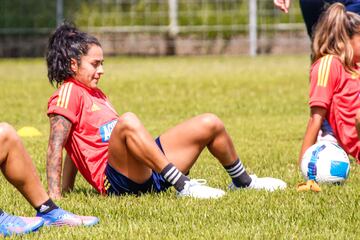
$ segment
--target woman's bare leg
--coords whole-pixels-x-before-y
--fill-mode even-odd
[[[46,192],[41,183],[31,159],[24,147],[21,140],[14,129],[8,124],[4,123],[0,123],[0,163],[1,169],[4,175],[9,182],[16,187],[33,207],[37,207],[49,199],[49,197]]]
[[[223,166],[231,165],[238,157],[231,139],[226,130],[222,121],[216,115],[207,113],[192,118],[168,130],[160,136],[161,143],[166,155],[170,162],[174,163],[181,171],[188,172],[197,159],[198,157],[206,146],[212,154],[218,159]]]
[[[197,159],[199,155],[205,147],[225,166],[230,165],[238,158],[231,139],[227,133],[222,122],[214,114],[204,114],[190,119],[172,128],[161,135],[160,139],[165,152],[165,157],[159,149],[153,139],[134,114],[128,113],[122,116],[113,131],[110,139],[109,148],[109,163],[116,169],[131,179],[137,182],[143,182],[147,180],[151,173],[151,169],[160,172],[169,162],[173,163],[176,167],[184,173],[188,172]]]
[[[128,178],[138,183],[142,183],[149,179],[153,170],[160,173],[162,169],[169,164],[169,162],[159,149],[151,136],[136,116],[131,113],[124,113],[119,119],[117,124],[113,129],[109,143],[109,164]]]
[[[225,194],[222,190],[211,188],[200,184],[196,182],[191,182],[189,178],[182,173],[161,151],[156,144],[154,140],[135,115],[131,113],[126,113],[120,117],[117,124],[113,130],[111,136],[109,143],[109,164],[116,170],[135,182],[141,184],[149,179],[153,170],[161,174],[166,181],[173,185],[182,196],[190,196],[198,198],[215,198],[220,197]],[[196,150],[193,156],[186,158],[187,163],[183,165],[185,170],[193,164],[199,154]],[[198,145],[197,149],[201,151]],[[194,142],[193,144],[198,144]]]
[[[276,189],[282,189],[286,187],[286,183],[278,179],[272,178],[258,178],[255,176],[250,177],[246,171],[237,154],[232,140],[225,128],[223,123],[216,115],[207,113],[192,118],[178,125],[162,134],[160,138],[163,149],[168,159],[184,173],[188,172],[204,148],[207,147],[214,157],[216,157],[228,173],[232,180],[231,188],[235,189],[247,187],[272,191]]]

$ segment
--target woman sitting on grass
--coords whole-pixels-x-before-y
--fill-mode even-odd
[[[311,84],[310,89],[310,100],[309,102],[311,113],[301,150],[298,162],[300,163],[303,155],[307,148],[308,148],[316,142],[320,128],[324,120],[328,121],[331,127],[327,132],[333,135],[346,152],[358,160],[360,160],[360,143],[359,139],[360,135],[360,80],[358,63],[360,62],[360,16],[354,13],[346,12],[345,7],[339,3],[333,3],[321,17],[316,27],[315,32],[312,49],[313,63],[310,73]]]
[[[36,169],[31,160],[14,128],[6,123],[0,123],[0,163],[1,171],[9,182],[20,191],[20,192],[33,207],[37,212],[37,217],[21,217],[10,215],[0,209],[0,236],[8,236],[14,234],[23,234],[35,231],[44,225],[55,226],[73,226],[84,225],[88,226],[96,224],[99,220],[95,217],[78,216],[70,213],[60,208],[51,200],[43,187],[37,174]]]
[[[221,163],[232,178],[231,189],[263,189],[271,191],[286,188],[286,183],[278,179],[270,178],[258,178],[254,175],[249,176],[240,160],[234,148],[233,143],[222,122],[217,116],[207,113],[192,118],[172,128],[164,133],[154,141],[135,114],[131,113],[125,113],[120,116],[112,106],[103,92],[96,86],[104,72],[103,67],[103,52],[100,44],[96,38],[78,30],[70,24],[62,24],[49,39],[47,54],[48,77],[50,82],[59,86],[58,90],[52,95],[48,103],[48,115],[50,119],[50,135],[47,160],[47,170],[48,184],[50,196],[56,199],[61,197],[62,150],[64,146],[69,157],[65,160],[62,186],[64,191],[72,189],[77,169],[92,186],[100,193],[117,195],[164,191],[172,185],[176,188],[178,196],[188,196],[198,198],[218,198],[224,195],[224,191],[206,186],[203,181],[191,180],[187,175],[203,149],[207,148]]]

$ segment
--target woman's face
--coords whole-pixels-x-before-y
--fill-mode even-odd
[[[354,62],[358,63],[359,61],[360,63],[360,34],[358,33],[359,34],[354,34],[352,38],[351,37],[350,42],[354,52]]]
[[[104,74],[103,65],[104,60],[102,48],[96,45],[91,45],[88,51],[87,55],[83,55],[80,59],[80,66],[75,59],[71,59],[71,68],[74,73],[74,79],[82,83],[86,86],[93,89],[97,88],[97,85],[102,74]]]

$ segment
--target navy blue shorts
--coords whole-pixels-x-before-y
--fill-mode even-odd
[[[140,184],[136,183],[117,171],[108,163],[105,170],[104,186],[108,195],[115,195],[132,194],[139,195],[143,193],[156,192],[166,191],[172,185],[165,181],[165,179],[158,173],[153,171],[151,177],[144,183]],[[160,150],[164,153],[160,141],[159,136],[155,141]]]

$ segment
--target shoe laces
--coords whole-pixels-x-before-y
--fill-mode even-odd
[[[208,182],[204,179],[192,179],[189,181],[185,181],[185,185],[188,187],[196,186],[201,185],[206,185],[207,183]]]
[[[74,215],[68,213],[64,213],[66,214],[63,214],[57,217],[59,218],[56,219],[60,220],[69,219],[74,217]]]
[[[12,226],[24,226],[25,224],[25,222],[19,217],[7,214],[8,213],[3,212],[0,216],[0,223],[1,225]]]
[[[57,216],[54,217],[58,220],[62,220],[65,219],[74,218],[72,217],[76,216],[62,209],[59,209],[57,213]]]

